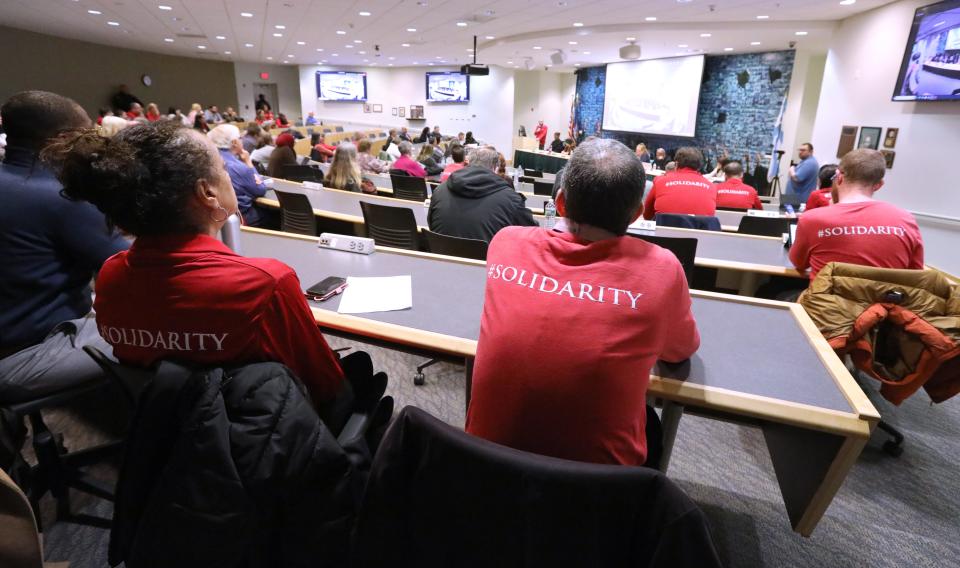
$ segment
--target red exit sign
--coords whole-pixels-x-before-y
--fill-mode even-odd
[[[268,80],[269,78],[269,73],[267,72],[261,72],[259,75],[260,79],[263,80]]]

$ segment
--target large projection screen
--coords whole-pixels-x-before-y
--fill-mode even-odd
[[[607,130],[687,137],[695,136],[696,119],[704,64],[704,55],[618,63],[607,65],[603,121],[603,129]]]

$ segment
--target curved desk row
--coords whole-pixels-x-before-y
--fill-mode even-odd
[[[702,338],[700,351],[686,364],[654,367],[649,390],[651,396],[665,399],[665,429],[676,426],[682,408],[709,416],[753,424],[762,428],[792,527],[809,537],[867,441],[879,415],[799,305],[693,291],[693,309]],[[395,346],[462,358],[467,361],[469,398],[469,371],[477,344],[486,275],[485,263],[429,254],[382,248],[369,256],[318,248],[316,238],[245,228],[241,235],[241,251],[244,255],[276,258],[294,268],[303,284],[318,281],[328,276],[390,276],[410,274],[413,282],[413,309],[357,315],[338,314],[339,295],[324,303],[310,302],[315,318],[321,327]],[[773,341],[780,349],[755,349]],[[781,353],[790,353],[790,364],[784,365]]]

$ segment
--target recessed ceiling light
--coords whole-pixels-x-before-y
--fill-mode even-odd
[[[402,43],[401,46],[406,48],[411,46],[410,45],[409,43],[408,43]]]
[[[649,17],[645,17],[645,21],[656,21],[657,19],[657,17],[653,16],[647,16]]]
[[[458,22],[455,24],[459,27],[466,27],[467,25],[467,23],[465,22]]]
[[[365,63],[369,63],[369,59],[364,59],[363,62]]]
[[[540,50],[543,48],[540,46],[533,46],[533,49],[536,50]]]
[[[337,30],[336,33],[338,35],[346,35],[346,32],[342,30]]]
[[[391,57],[387,58],[392,61],[395,60],[395,57],[391,56]]]
[[[171,6],[163,5],[158,5],[158,9],[166,11],[168,11],[172,10],[172,7]]]
[[[764,20],[769,19],[769,16],[767,15],[759,15],[755,17],[757,18],[755,19]]]
[[[753,41],[749,44],[753,46],[760,45],[761,45],[761,42],[759,41]]]
[[[507,61],[508,66],[509,65],[513,65],[513,61]]]
[[[302,41],[296,41],[297,45],[301,45],[302,46],[306,45],[306,42]]]
[[[354,43],[359,44],[363,43],[362,40],[356,39],[358,40],[353,40]]]
[[[216,35],[216,39],[221,40],[225,40],[226,38],[226,37],[222,35],[218,35],[217,37]]]
[[[358,12],[359,17],[360,16],[366,17],[371,16],[371,12],[367,11],[362,11]]]
[[[547,63],[546,68],[550,68],[553,66],[549,64],[548,65]]]
[[[254,44],[250,43],[245,43],[244,46],[248,48],[250,48],[254,47]]]
[[[808,32],[806,31],[799,31],[795,32],[796,37],[797,36],[804,36],[808,35]]]
[[[390,63],[387,65],[392,67],[394,64],[392,63]]]
[[[472,52],[474,51],[473,48],[467,48],[466,51],[468,52]]]
[[[435,59],[439,59],[438,60],[442,59],[442,56],[435,56]]]
[[[636,41],[636,38],[634,37],[628,37],[624,39],[629,42],[634,41]]]
[[[224,51],[224,54],[226,55],[230,55],[233,53],[230,51]]]
[[[284,25],[274,25],[275,29],[282,30],[286,29],[286,26]]]
[[[351,49],[355,47],[351,44],[347,44],[346,46],[345,44],[345,48]]]
[[[291,54],[289,54],[285,57],[289,58],[293,58],[295,56]]]
[[[726,47],[722,50],[727,51],[733,51],[734,48],[732,47]]]
[[[568,41],[568,44],[571,45],[577,45],[578,42],[574,41]]]
[[[688,46],[688,44],[678,44],[678,47],[681,48],[687,48]]]
[[[198,45],[197,48],[202,50],[207,48],[206,47],[205,45],[204,45]]]
[[[573,27],[582,27],[585,25],[581,22],[575,22],[574,24],[573,22]]]
[[[708,38],[712,36],[712,34],[708,33],[702,33],[701,32],[700,37],[704,38]]]
[[[517,65],[514,66],[515,69],[519,69],[519,66]]]
[[[495,36],[487,35],[489,36],[485,36],[485,39],[488,40],[492,40],[496,39]]]
[[[575,63],[574,66],[576,67],[578,67],[582,64],[578,63]]]
[[[428,66],[432,66],[435,65],[431,62],[428,62],[427,64]]]
[[[90,9],[92,10],[87,10],[87,13],[93,15],[100,15],[103,13],[100,11]]]
[[[415,32],[418,30],[415,28],[407,28],[406,31],[409,32]]]
[[[252,18],[253,16],[253,14],[249,12],[241,12],[240,15],[241,17]]]
[[[108,21],[107,24],[111,26],[120,26],[120,23],[115,21]]]
[[[334,54],[330,54],[334,57],[338,57],[340,55],[337,53],[332,53]]]
[[[272,61],[273,59],[273,57],[272,56],[268,56],[267,55],[266,60],[268,60]]]
[[[273,32],[273,37],[277,37],[278,38],[283,37],[283,34],[278,32],[274,33]]]
[[[592,53],[589,51],[583,51],[584,55],[589,55]]]
[[[358,52],[359,54],[364,55],[366,54],[366,51],[362,51],[362,50]]]
[[[172,38],[164,38],[163,42],[172,43],[174,42],[174,39]]]
[[[841,0],[840,3],[840,5],[844,5],[845,6],[855,4],[856,0]]]

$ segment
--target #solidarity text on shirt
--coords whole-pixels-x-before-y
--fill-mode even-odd
[[[853,226],[830,227],[818,230],[817,234],[818,238],[822,238],[838,236],[880,235],[890,235],[902,237],[906,235],[906,229],[898,226],[868,226],[859,225]]]
[[[114,346],[121,345],[152,349],[160,349],[168,351],[205,351],[209,350],[222,351],[224,339],[230,334],[166,331],[100,326],[99,330],[102,337]]]
[[[562,282],[554,278],[514,267],[501,264],[493,264],[488,267],[488,278],[516,284],[541,293],[554,294],[560,296],[567,296],[573,299],[584,300],[599,303],[608,303],[626,306],[628,301],[631,309],[637,310],[637,301],[644,294],[614,287],[581,283],[576,283],[568,280]]]

